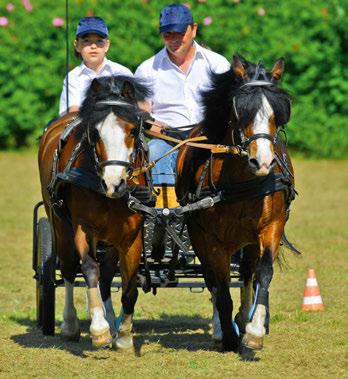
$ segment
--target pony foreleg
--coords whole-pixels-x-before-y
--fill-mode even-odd
[[[263,348],[263,338],[267,331],[268,333],[269,313],[269,286],[273,276],[273,264],[272,253],[270,249],[266,248],[256,267],[255,277],[256,287],[255,300],[253,308],[253,313],[251,316],[251,321],[246,326],[246,332],[241,343],[247,347],[255,350],[259,350]]]
[[[87,286],[88,311],[91,319],[90,332],[93,346],[97,347],[97,348],[106,346],[111,344],[112,340],[109,328],[109,325],[104,316],[104,309],[98,287],[98,283],[100,275],[98,263],[93,258],[88,255],[89,249],[86,235],[83,231],[81,226],[79,225],[75,234],[75,246],[81,258],[81,270],[84,276]]]
[[[65,304],[63,314],[63,321],[61,325],[61,337],[66,340],[71,341],[79,341],[80,337],[80,332],[79,321],[77,317],[76,309],[74,305],[73,293],[74,287],[74,283],[70,283],[68,280],[64,279],[65,285]]]
[[[235,321],[237,324],[241,333],[244,334],[245,332],[246,326],[249,321],[251,316],[249,314],[253,304],[254,296],[253,281],[255,269],[256,262],[258,258],[259,254],[259,245],[248,245],[243,248],[243,254],[242,259],[240,263],[240,272],[244,280],[244,286],[240,288],[240,292],[241,304],[239,310],[235,317]]]
[[[246,326],[249,321],[249,312],[252,306],[253,300],[253,282],[252,278],[248,278],[250,279],[244,281],[244,286],[240,289],[240,293],[241,303],[239,310],[235,317],[235,321],[239,327],[239,331],[243,334],[245,333]]]
[[[112,340],[109,325],[105,318],[104,310],[100,295],[98,288],[88,288],[87,291],[88,307],[88,311],[91,318],[90,333],[92,340],[92,345],[98,348],[106,346],[111,344]]]
[[[225,351],[232,351],[237,352],[240,343],[238,334],[233,325],[232,320],[233,302],[229,290],[229,284],[228,280],[223,282],[217,282],[216,304],[219,314],[221,324],[222,332],[222,341],[223,347]]]
[[[119,349],[125,349],[133,347],[133,339],[132,334],[133,324],[134,306],[137,299],[138,293],[136,281],[136,274],[129,282],[126,291],[122,296],[122,306],[120,314],[117,320],[117,334],[116,338],[113,342],[114,346]]]

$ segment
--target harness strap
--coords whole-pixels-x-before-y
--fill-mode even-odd
[[[182,140],[159,133],[148,130],[145,130],[145,133],[149,136],[180,144],[180,148],[184,144],[188,145],[188,146],[200,148],[210,150],[214,154],[228,153],[233,154],[243,154],[239,146],[229,146],[217,144],[199,143],[195,141],[206,141],[208,137],[204,136],[200,136],[191,138],[184,140]],[[175,150],[179,147],[175,145]]]
[[[237,146],[230,146],[213,144],[199,143],[195,141],[206,141],[208,137],[204,136],[199,136],[186,139],[182,140],[159,133],[148,130],[143,131],[149,136],[160,139],[177,143],[174,147],[165,153],[165,154],[153,161],[148,163],[146,166],[138,168],[132,171],[131,178],[132,179],[150,170],[154,167],[157,162],[178,149],[183,145],[210,150],[212,154],[227,154],[246,155],[247,153],[243,151],[241,147]],[[150,122],[154,125],[152,121]]]
[[[162,135],[162,134],[154,132],[145,129],[145,133],[151,136],[158,138],[158,136],[162,137],[162,139],[174,141],[178,144],[175,146],[160,157],[153,161],[148,163],[146,166],[138,168],[134,170],[133,171],[131,176],[132,178],[138,176],[143,173],[150,170],[152,168],[153,168],[158,161],[170,154],[184,145],[187,144],[191,146],[195,145],[193,141],[200,141],[205,140],[208,138],[204,136],[200,136],[191,138],[185,140],[181,140],[171,137]]]
[[[108,161],[104,161],[98,164],[98,169],[99,171],[103,169],[104,167],[114,165],[122,166],[128,168],[130,165],[130,163],[125,161],[113,160],[106,160]]]

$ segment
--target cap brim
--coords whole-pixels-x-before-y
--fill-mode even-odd
[[[79,34],[76,35],[76,38],[84,36],[88,34],[96,34],[102,37],[103,38],[109,37],[108,36],[108,35],[98,30],[92,29],[91,29],[84,31],[79,33]]]
[[[176,32],[181,33],[185,32],[189,24],[185,23],[186,24],[171,24],[160,26],[160,33],[167,32]]]

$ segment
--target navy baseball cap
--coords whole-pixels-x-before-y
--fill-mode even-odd
[[[193,19],[192,14],[189,8],[182,4],[174,3],[167,6],[161,10],[160,15],[160,33],[167,32],[177,32],[181,33],[186,31],[188,25],[193,24]]]
[[[102,37],[102,38],[106,38],[108,35],[108,29],[103,19],[99,17],[85,17],[80,20],[77,27],[76,34],[76,38],[90,33],[94,33]]]

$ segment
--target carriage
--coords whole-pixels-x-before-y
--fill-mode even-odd
[[[192,248],[184,220],[184,215],[188,210],[180,206],[173,208],[163,206],[169,201],[161,195],[160,207],[155,205],[145,210],[143,205],[139,207],[138,201],[134,198],[129,201],[129,207],[136,212],[145,212],[146,217],[143,229],[143,248],[142,257],[137,277],[137,286],[146,293],[150,291],[156,294],[157,290],[163,288],[185,288],[197,293],[202,292],[206,287],[202,273],[201,265]],[[36,283],[36,317],[38,325],[44,335],[55,335],[55,294],[56,288],[65,286],[59,270],[59,260],[54,251],[53,246],[51,225],[46,215],[40,215],[44,204],[40,200],[33,209],[33,233],[32,266]],[[159,223],[166,225],[170,234],[166,234],[164,255],[158,260],[152,257],[152,242],[154,238],[154,229]],[[236,288],[242,287],[243,282],[239,269],[239,262],[231,262],[231,281],[230,286]],[[107,246],[100,244],[97,250],[96,258],[99,263],[103,260]],[[122,286],[119,269],[111,285],[118,292]],[[79,287],[86,287],[80,268],[74,286]],[[213,199],[209,198],[195,205],[195,209],[213,204]]]
[[[288,94],[276,85],[284,70],[284,59],[279,59],[268,73],[261,64],[254,64],[235,55],[230,70],[222,74],[212,74],[212,88],[202,94],[205,111],[204,120],[191,133],[187,140],[177,142],[178,147],[176,191],[180,204],[172,204],[164,197],[168,190],[163,187],[159,193],[153,186],[149,172],[155,163],[147,160],[146,125],[150,115],[139,108],[137,104],[147,98],[147,88],[134,79],[123,77],[100,78],[93,81],[79,114],[70,114],[59,120],[45,132],[40,142],[39,167],[43,200],[34,207],[33,236],[33,266],[37,287],[37,320],[44,334],[54,334],[55,288],[64,284],[66,296],[61,336],[77,341],[80,334],[76,310],[73,304],[73,288],[86,282],[92,344],[97,347],[108,345],[112,340],[117,348],[133,347],[132,335],[133,315],[139,287],[148,292],[163,288],[190,288],[193,292],[207,287],[212,294],[213,312],[213,340],[221,341],[224,350],[237,352],[241,346],[253,350],[263,349],[263,336],[269,332],[269,287],[273,274],[273,262],[277,257],[281,242],[296,251],[285,237],[284,228],[289,215],[289,206],[295,195],[293,168],[281,135],[290,116],[291,103]],[[122,288],[122,311],[117,323],[111,301],[110,287]],[[233,304],[229,290],[230,286],[241,287],[241,307],[232,320]],[[48,219],[37,216],[43,203]],[[160,206],[154,194],[162,197]],[[238,264],[234,259],[241,250]]]

